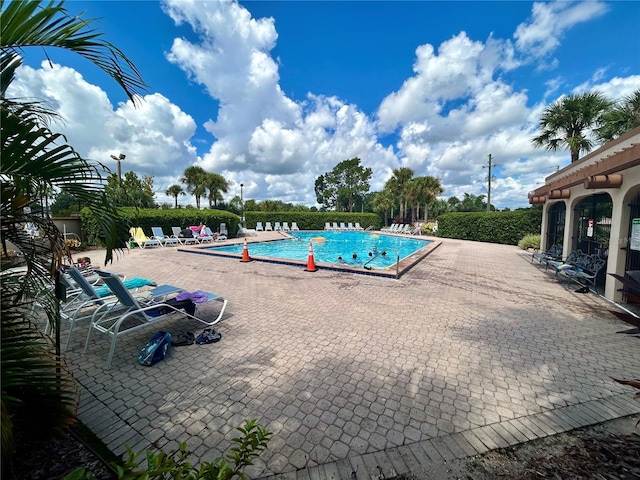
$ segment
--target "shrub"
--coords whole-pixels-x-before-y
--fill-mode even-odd
[[[443,237],[513,245],[517,245],[523,237],[531,232],[539,231],[541,224],[541,211],[536,209],[523,209],[514,211],[500,212],[458,212],[443,214],[438,217],[438,236]]]
[[[436,226],[436,222],[429,222],[424,224],[423,224],[421,228],[421,231],[423,235],[437,235],[437,232],[433,230]]]
[[[80,240],[74,239],[65,239],[64,243],[66,247],[72,250],[76,250],[80,248],[81,244]]]
[[[527,250],[531,248],[536,250],[540,248],[540,244],[541,238],[540,234],[528,234],[523,237],[518,243],[519,248],[524,249],[522,250]]]
[[[141,451],[136,453],[126,444],[127,458],[123,465],[114,464],[119,480],[126,480],[180,479],[189,480],[228,480],[236,476],[245,480],[246,476],[241,472],[245,467],[253,464],[252,460],[265,450],[272,433],[257,424],[255,420],[246,420],[244,426],[236,428],[242,435],[231,440],[235,444],[225,458],[217,458],[210,462],[203,462],[199,467],[195,467],[188,459],[192,453],[188,450],[186,442],[181,442],[176,450],[167,453],[162,450],[156,453],[151,451]],[[82,468],[78,468],[62,480],[88,480],[93,477]],[[142,455],[146,461],[146,468],[141,468],[141,459]]]

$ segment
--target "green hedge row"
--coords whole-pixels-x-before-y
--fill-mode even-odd
[[[230,236],[235,236],[240,221],[240,217],[230,212],[218,210],[176,209],[168,210],[150,209],[120,208],[119,212],[125,225],[120,230],[127,232],[132,226],[141,227],[147,236],[152,236],[152,227],[161,227],[166,236],[172,234],[171,227],[177,227],[184,228],[202,223],[211,228],[213,232],[218,231],[221,223],[225,223]],[[90,209],[85,208],[81,210],[82,227],[85,238],[89,245],[103,245],[98,224]],[[129,236],[121,238],[123,246],[127,241]]]
[[[258,221],[262,222],[263,226],[269,221],[273,226],[276,221],[282,223],[286,221],[291,226],[292,222],[296,222],[300,230],[324,230],[326,222],[336,222],[339,226],[342,221],[346,225],[350,222],[355,225],[356,221],[364,229],[370,226],[377,230],[381,228],[381,222],[378,215],[371,213],[326,212],[271,212],[251,211],[245,213],[245,223],[246,228],[255,228]]]
[[[516,245],[526,235],[540,232],[541,224],[541,211],[530,209],[502,212],[461,212],[441,214],[438,218],[438,236],[442,237],[512,245]]]

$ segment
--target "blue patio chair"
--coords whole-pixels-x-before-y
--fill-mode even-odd
[[[580,266],[572,269],[561,270],[559,274],[567,278],[567,291],[573,281],[578,284],[583,288],[588,289],[580,293],[586,293],[592,289],[597,292],[596,284],[596,280],[600,270],[606,266],[607,261],[601,258],[596,254],[587,256]]]

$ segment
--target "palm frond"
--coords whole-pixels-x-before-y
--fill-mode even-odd
[[[53,343],[36,328],[29,317],[32,313],[29,303],[8,303],[3,291],[7,287],[4,274],[2,280],[2,321],[0,325],[0,333],[2,337],[0,352],[0,370],[2,377],[2,448],[3,464],[10,459],[14,445],[21,440],[36,441],[60,434],[75,421],[78,398],[78,392],[72,376],[63,360],[56,355]]]
[[[135,104],[141,92],[147,86],[136,67],[122,51],[109,42],[102,39],[102,33],[91,27],[97,19],[83,19],[80,14],[72,17],[64,6],[64,1],[56,2],[52,1],[43,6],[41,1],[12,1],[6,3],[2,0],[0,4],[2,10],[0,18],[0,48],[3,55],[15,56],[19,50],[29,47],[58,47],[77,53],[101,69],[115,80]],[[8,84],[2,83],[3,97]],[[3,82],[10,79],[3,76]]]

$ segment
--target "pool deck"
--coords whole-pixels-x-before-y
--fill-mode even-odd
[[[618,332],[632,327],[611,313],[619,308],[595,294],[579,294],[556,283],[550,274],[530,263],[530,255],[513,246],[441,239],[442,244],[398,280],[321,269],[311,274],[300,267],[184,253],[175,248],[124,251],[108,269],[185,288],[215,292],[229,300],[223,320],[215,327],[223,334],[220,343],[173,348],[167,359],[151,367],[138,366],[134,353],[160,328],[173,333],[202,330],[196,321],[175,318],[120,338],[111,369],[105,369],[109,343],[105,335],[94,335],[88,353],[82,354],[87,325],[77,325],[66,358],[81,387],[80,419],[117,454],[123,454],[125,442],[134,448],[173,448],[178,441],[187,441],[195,462],[210,460],[226,452],[244,419],[254,418],[274,433],[267,450],[245,471],[251,479],[268,477],[274,480],[369,480],[411,472],[421,478],[441,478],[448,461],[639,413],[640,402],[633,400],[634,389],[614,382],[611,378],[636,378],[640,369],[639,338]],[[203,318],[216,318],[218,303],[198,307]],[[102,251],[87,252],[95,266],[105,257]],[[273,235],[260,232],[258,240]]]

